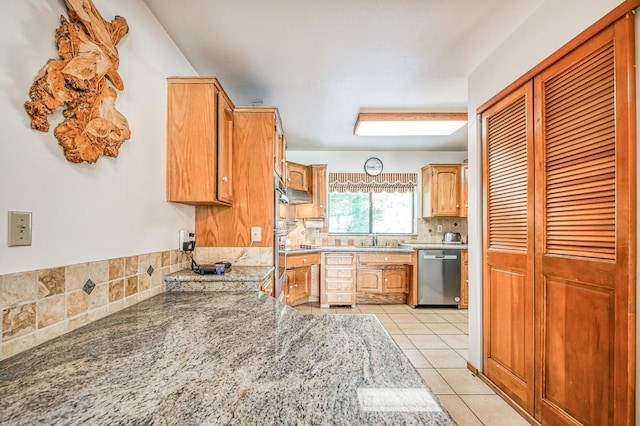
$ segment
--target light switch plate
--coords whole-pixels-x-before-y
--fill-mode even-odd
[[[262,228],[257,226],[253,226],[252,228],[251,226],[251,242],[261,242],[262,238]]]
[[[28,246],[32,245],[32,212],[25,212],[9,211],[8,224],[8,246]]]

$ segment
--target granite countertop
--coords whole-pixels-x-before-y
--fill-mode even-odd
[[[0,424],[163,424],[167,425],[268,424],[296,425],[301,424],[414,424],[455,425],[433,398],[421,378],[375,317],[371,315],[304,315],[259,292],[172,292],[161,294],[32,349],[0,362]]]
[[[270,273],[274,270],[274,266],[244,266],[232,265],[230,269],[223,274],[212,274],[202,275],[194,272],[190,269],[186,269],[170,274],[164,276],[165,286],[167,291],[258,291],[260,288],[260,283],[268,277]]]
[[[463,250],[468,250],[468,244],[454,244],[432,243],[401,243],[400,247],[408,248],[412,250],[417,249],[442,249]]]
[[[280,254],[290,255],[299,254],[303,254],[319,252],[397,252],[404,253],[411,252],[413,248],[398,246],[318,246],[320,247],[286,250],[280,250]]]

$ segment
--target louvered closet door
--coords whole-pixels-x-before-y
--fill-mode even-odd
[[[482,114],[484,181],[483,187],[485,204],[484,254],[485,264],[483,282],[484,359],[484,374],[527,411],[533,415],[534,387],[533,265],[534,261],[533,206],[533,109],[532,82],[522,87]]]
[[[544,424],[624,425],[630,422],[629,411],[633,407],[628,381],[635,380],[633,366],[628,366],[629,352],[634,350],[628,323],[633,311],[630,289],[630,242],[634,242],[631,212],[633,193],[629,180],[634,175],[629,166],[635,154],[630,150],[633,124],[629,122],[630,106],[631,45],[632,29],[630,19],[625,18],[579,47],[535,78],[536,113],[539,120],[536,124],[536,282],[536,418]]]

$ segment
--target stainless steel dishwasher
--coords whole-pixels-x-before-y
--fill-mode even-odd
[[[461,268],[461,254],[460,250],[429,250],[418,250],[418,305],[432,305],[457,306],[460,300]]]

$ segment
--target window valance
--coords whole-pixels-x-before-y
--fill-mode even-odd
[[[365,173],[330,173],[328,185],[330,192],[414,192],[417,185],[417,173],[382,173],[376,176],[370,176]]]

